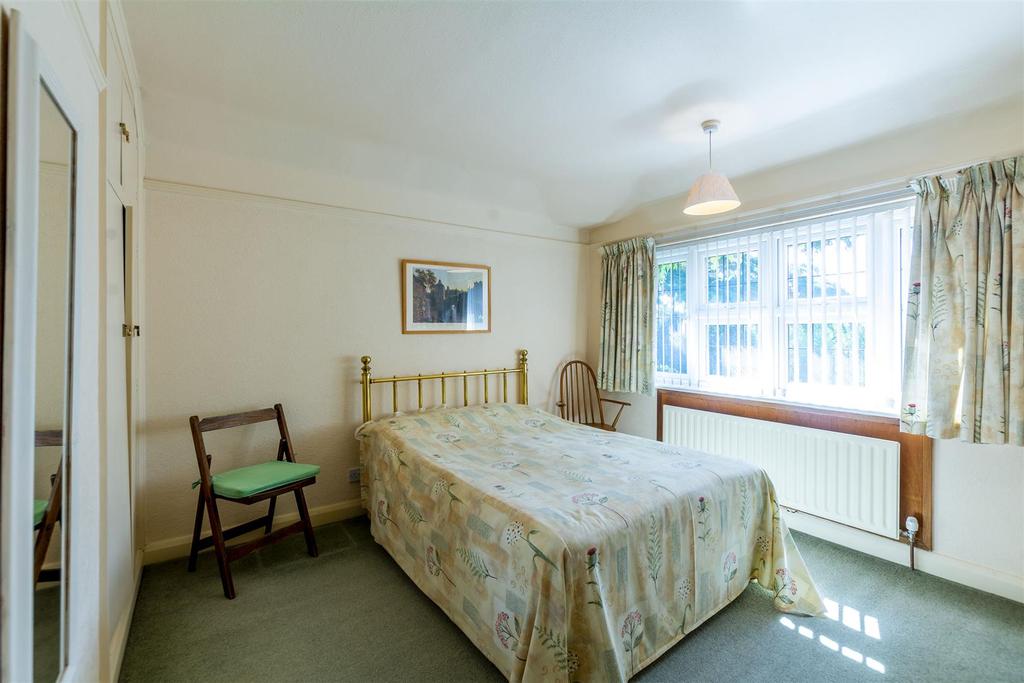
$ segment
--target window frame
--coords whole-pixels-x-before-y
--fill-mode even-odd
[[[906,241],[913,223],[914,195],[908,191],[880,200],[818,206],[813,215],[766,223],[720,235],[708,235],[686,241],[657,246],[655,267],[682,261],[686,270],[685,373],[673,373],[654,368],[657,389],[679,390],[833,410],[847,409],[815,398],[826,387],[842,391],[851,412],[891,416],[897,414],[903,343],[908,267],[904,257]],[[790,355],[786,326],[797,323],[807,325],[810,336],[812,324],[852,324],[853,353],[858,353],[857,324],[865,325],[864,364],[853,365],[853,373],[863,369],[865,382],[862,387],[824,382],[790,382],[788,376]],[[844,220],[852,220],[854,260],[850,274],[857,283],[857,237],[865,235],[864,247],[866,292],[855,291],[855,300],[841,294],[813,296],[813,266],[809,270],[807,297],[789,297],[786,246],[821,241],[822,278],[828,277],[827,240],[846,237]],[[752,376],[723,377],[710,374],[708,332],[710,325],[758,325],[758,348],[752,367],[769,368]],[[709,303],[708,257],[755,251],[758,259],[757,298],[756,302]],[[875,209],[877,213],[887,209],[893,220],[888,226],[862,223],[860,217]],[[793,315],[801,306],[818,311],[814,317]],[[900,225],[895,212],[910,208],[906,223]],[[855,305],[858,312],[848,321],[841,314]],[[878,405],[879,396],[895,402],[890,407]],[[843,263],[838,259],[836,275],[842,283]],[[661,360],[655,339],[655,360]],[[899,347],[899,353],[890,353],[893,344]],[[655,314],[657,322],[660,304],[656,302]],[[808,259],[813,257],[809,246]]]

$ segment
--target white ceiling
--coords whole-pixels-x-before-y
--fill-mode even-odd
[[[166,141],[200,135],[198,117],[164,115],[149,103],[189,102],[187,109],[238,112],[279,132],[275,145],[259,139],[260,125],[238,126],[245,134],[211,136],[208,143],[285,164],[357,173],[368,150],[379,150],[372,173],[420,192],[474,194],[460,199],[538,214],[557,224],[580,227],[618,218],[642,203],[684,192],[704,163],[705,146],[698,122],[712,116],[724,121],[716,142],[716,167],[733,176],[755,172],[941,117],[985,106],[1024,93],[1024,3],[944,2],[744,2],[728,3],[560,2],[340,3],[318,2],[171,2],[129,2],[126,12],[141,79],[149,135]],[[474,183],[452,183],[453,171],[475,178]],[[412,159],[420,173],[407,172]]]

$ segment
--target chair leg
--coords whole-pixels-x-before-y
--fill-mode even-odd
[[[206,501],[215,551],[217,558],[225,598],[234,599],[236,595],[230,570],[224,538],[215,499],[212,498]]]
[[[187,570],[192,573],[196,570],[199,545],[201,538],[202,526],[205,503],[205,498],[202,489],[200,489],[198,500],[194,529]]]
[[[267,521],[265,527],[265,535],[271,533],[273,526],[273,521],[275,513],[277,495],[270,498],[269,507],[267,515]]]
[[[304,532],[308,553],[312,557],[318,557],[318,550],[310,518],[303,491],[300,487],[294,491],[296,502],[300,517],[304,525]]]

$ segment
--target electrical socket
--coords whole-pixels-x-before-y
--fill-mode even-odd
[[[349,483],[360,483],[360,468],[352,468],[348,470],[348,479]]]

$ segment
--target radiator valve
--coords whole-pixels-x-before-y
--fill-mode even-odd
[[[909,539],[910,549],[910,567],[913,571],[915,568],[914,553],[916,538],[919,528],[919,523],[916,517],[912,516],[908,516],[905,521],[906,530],[902,533]]]

